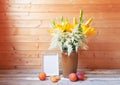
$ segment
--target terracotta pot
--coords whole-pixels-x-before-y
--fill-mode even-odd
[[[62,64],[62,72],[63,76],[67,78],[68,77],[70,73],[76,73],[77,69],[78,61],[78,53],[76,51],[72,51],[70,55],[71,56],[68,56],[66,51],[63,51],[62,54],[62,62],[61,60]]]

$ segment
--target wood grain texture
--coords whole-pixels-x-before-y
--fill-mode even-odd
[[[45,4],[41,4],[43,5],[37,4],[31,4],[33,5],[29,4],[25,5],[27,4],[8,4],[5,9],[0,9],[1,12],[7,11],[10,12],[27,12],[25,11],[30,12],[39,12],[46,13],[50,12],[51,13],[55,12],[55,13],[57,12],[62,13],[66,12],[68,13],[75,12],[73,13],[78,13],[80,9],[83,9],[85,13],[86,12],[104,12],[108,11],[106,12],[111,12],[112,9],[112,12],[118,12],[120,7],[119,4],[71,4],[73,5],[69,4],[65,5],[67,4],[49,4],[51,5]],[[118,9],[115,8],[117,7]],[[72,9],[70,10],[67,9]],[[87,9],[92,9],[90,10]]]
[[[109,69],[99,69],[95,70],[97,69],[92,70],[88,69],[84,69],[85,73],[86,80],[85,81],[81,81],[79,80],[76,82],[72,82],[68,79],[65,78],[61,75],[60,74],[61,80],[59,80],[59,82],[54,83],[50,81],[50,78],[49,80],[50,77],[46,77],[46,80],[44,81],[40,81],[37,75],[38,75],[41,70],[39,69],[27,69],[23,68],[25,69],[14,69],[10,70],[12,69],[6,70],[0,70],[0,84],[3,85],[102,85],[100,84],[105,85],[119,85],[120,81],[120,73],[119,75],[120,71],[119,69],[110,70],[112,69],[107,70]]]
[[[4,3],[15,4],[30,4],[28,3],[35,4],[59,4],[57,3],[62,4],[87,4],[85,3],[89,4],[93,3],[94,4],[118,4],[120,1],[118,0],[115,1],[113,0],[106,1],[102,0],[98,1],[100,0],[97,1],[91,0],[92,1],[88,0],[83,0],[85,1],[81,0],[62,0],[58,1],[54,0],[48,1],[50,0],[34,0],[36,1],[32,0],[4,0],[6,1],[1,0],[0,3]]]
[[[120,68],[120,52],[119,54],[120,48],[120,16],[120,0],[95,0],[63,0],[0,0],[0,53],[0,69],[36,69],[34,68],[40,69],[42,66],[42,55],[46,53],[54,53],[58,52],[59,54],[59,60],[60,58],[59,65],[61,69],[61,53],[59,49],[57,48],[52,50],[48,50],[50,43],[51,37],[52,37],[47,31],[50,27],[50,23],[52,19],[55,19],[57,22],[61,16],[67,17],[71,22],[74,15],[77,19],[79,15],[79,11],[81,8],[84,12],[84,21],[86,21],[89,17],[93,17],[92,27],[96,28],[97,29],[97,33],[93,36],[89,38],[88,39],[88,44],[89,48],[87,51],[79,50],[79,59],[78,68]]]

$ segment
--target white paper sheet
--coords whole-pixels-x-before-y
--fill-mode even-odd
[[[43,70],[46,74],[47,76],[54,75],[59,75],[59,67],[58,54],[56,53],[54,54],[44,54],[43,57]]]

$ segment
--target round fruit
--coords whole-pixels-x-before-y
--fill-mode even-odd
[[[78,79],[80,80],[84,80],[84,72],[77,72],[76,74]]]
[[[58,81],[54,76],[50,76],[50,80],[53,82],[57,82]]]
[[[45,80],[46,78],[46,73],[44,72],[40,72],[38,76],[40,80]]]
[[[61,79],[60,76],[55,76],[56,79],[59,80]]]
[[[73,81],[73,82],[77,80],[77,77],[75,73],[71,73],[70,75],[69,73],[69,80]]]

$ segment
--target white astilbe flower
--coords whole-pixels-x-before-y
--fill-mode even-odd
[[[60,36],[60,32],[58,31],[61,31],[57,29],[55,30],[56,34],[53,34],[53,36],[51,40],[51,43],[49,49],[52,49],[56,47],[60,44],[58,40],[59,36]]]

